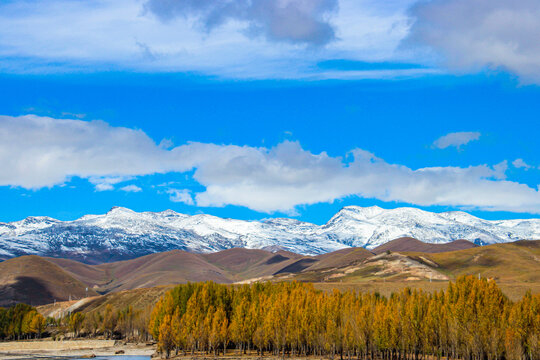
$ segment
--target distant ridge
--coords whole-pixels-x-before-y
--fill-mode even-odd
[[[291,252],[306,255],[319,255],[347,248],[359,248],[374,249],[397,238],[408,237],[434,244],[441,244],[463,239],[481,245],[527,240],[540,239],[540,219],[487,221],[460,211],[434,213],[414,208],[385,209],[378,207],[345,206],[326,223],[320,225],[284,218],[277,218],[258,221],[248,221],[222,218],[201,214],[190,216],[169,210],[161,212],[137,212],[116,206],[104,215],[86,215],[74,221],[61,221],[46,217],[30,217],[21,221],[0,224],[0,259],[32,254],[51,257],[66,258],[90,264],[97,264],[132,259],[146,255],[174,250],[181,250],[192,253],[210,253],[233,248],[241,248]]]
[[[387,251],[400,252],[412,252],[435,253],[440,253],[461,250],[477,247],[479,246],[467,240],[462,239],[442,244],[434,244],[426,243],[410,237],[405,237],[396,239],[377,247],[371,251],[374,253],[379,254]]]

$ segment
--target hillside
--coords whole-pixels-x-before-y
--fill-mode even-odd
[[[212,254],[197,254],[176,250],[143,256],[135,259],[96,265],[90,265],[67,259],[43,258],[36,256],[25,256],[9,260],[0,264],[2,270],[0,299],[6,304],[23,301],[39,304],[45,304],[56,300],[81,299],[86,295],[85,288],[89,286],[89,295],[105,294],[140,288],[150,288],[158,286],[190,282],[211,281],[222,283],[231,283],[256,277],[270,277],[304,256],[283,251],[273,253],[262,250],[236,248]]]
[[[378,254],[388,251],[397,252],[408,252],[412,251],[416,252],[433,253],[437,253],[461,250],[478,247],[478,245],[463,239],[441,244],[434,244],[428,243],[409,237],[404,237],[402,238],[396,239],[379,246],[372,250],[373,253]]]
[[[373,292],[377,292],[387,296],[406,287],[421,289],[430,292],[446,288],[448,282],[464,274],[472,274],[494,279],[506,295],[515,300],[521,298],[529,289],[534,293],[540,293],[540,241],[521,241],[509,244],[499,244],[441,253],[399,252],[383,253],[374,255],[364,249],[347,249],[316,257],[298,257],[281,260],[288,253],[279,254],[265,253],[257,250],[235,249],[219,253],[204,255],[205,259],[212,262],[221,269],[230,268],[227,272],[247,275],[250,268],[258,270],[262,263],[266,262],[272,265],[282,262],[284,266],[278,271],[266,276],[264,280],[277,281],[287,280],[312,281],[316,288],[329,291],[333,289]],[[110,304],[119,309],[131,304],[137,311],[146,311],[171,286],[160,286],[111,292],[107,294],[77,301],[66,302],[41,306],[38,310],[46,315],[59,315],[67,311],[102,312],[106,305]],[[180,259],[183,254],[165,253],[162,260],[155,263],[169,263],[168,259]],[[310,266],[300,269],[293,269],[298,262],[307,259],[313,260]],[[117,269],[128,270],[133,264],[126,262],[118,265]],[[286,272],[287,268],[296,272]]]
[[[20,221],[0,224],[0,259],[30,254],[75,260],[89,264],[98,264],[133,259],[146,255],[174,250],[182,250],[194,253],[210,253],[235,248],[283,250],[299,254],[314,256],[346,248],[361,248],[374,249],[398,238],[408,237],[434,244],[442,244],[462,239],[481,245],[510,242],[525,239],[540,239],[540,219],[490,221],[481,219],[463,212],[451,212],[435,213],[413,208],[384,209],[377,207],[346,206],[324,224],[320,225],[284,218],[278,218],[259,221],[249,221],[221,218],[205,214],[187,215],[168,210],[161,212],[136,212],[125,208],[115,207],[103,215],[86,215],[74,221],[62,221],[46,217],[30,217]]]
[[[39,305],[55,299],[82,298],[85,294],[83,290],[88,286],[91,294],[110,294],[127,290],[209,280],[220,283],[250,283],[256,281],[288,281],[293,280],[314,282],[323,286],[349,286],[360,288],[376,289],[409,286],[420,286],[432,289],[437,288],[436,282],[445,282],[463,274],[478,274],[495,279],[510,291],[521,291],[527,288],[540,289],[540,241],[523,241],[507,244],[498,244],[444,252],[439,251],[452,248],[455,244],[444,246],[423,243],[412,239],[398,239],[390,244],[395,249],[416,250],[412,251],[385,251],[375,254],[363,248],[350,248],[312,257],[281,251],[274,253],[263,250],[236,248],[210,254],[195,254],[178,250],[149,255],[130,260],[98,265],[88,265],[69,260],[30,256],[13,259],[0,263],[2,292],[1,299],[6,303],[26,300]],[[472,246],[464,242],[458,242],[458,246]],[[427,244],[429,251],[417,251],[425,249]],[[29,293],[25,287],[32,289]]]
[[[98,267],[82,263],[74,260],[57,258],[45,257],[44,259],[57,265],[69,274],[74,277],[78,279],[92,288],[101,286],[109,282],[111,277],[109,273]]]
[[[484,277],[494,278],[495,280],[505,282],[517,282],[535,284],[540,284],[540,241],[520,241],[515,243],[505,244],[497,244],[458,251],[443,253],[430,254],[422,253],[407,253],[410,257],[426,263],[433,262],[440,272],[456,277],[465,274],[479,274]]]
[[[144,256],[136,259],[100,265],[95,267],[100,269],[111,276],[111,280],[105,287],[107,292],[124,290],[145,287],[152,287],[163,285],[175,284],[189,282],[208,281],[208,280],[221,283],[228,283],[232,282],[229,275],[214,265],[208,262],[198,254],[194,254],[179,250],[172,251]]]
[[[37,256],[25,256],[8,260],[0,263],[0,306],[7,306],[18,302],[22,302],[35,305],[50,303],[55,301],[64,301],[70,298],[82,298],[87,295],[86,284],[72,276],[55,264]],[[92,296],[98,294],[89,288],[88,295]]]
[[[173,286],[161,286],[159,287],[134,289],[111,293],[99,296],[95,296],[79,300],[59,302],[55,304],[46,304],[37,307],[38,311],[45,317],[60,317],[69,312],[79,312],[86,313],[99,312],[103,313],[106,306],[110,304],[117,309],[122,309],[129,305],[136,311],[148,314],[153,306],[162,295]]]

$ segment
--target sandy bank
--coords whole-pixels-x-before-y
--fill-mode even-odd
[[[124,355],[128,355],[151,356],[155,351],[155,346],[148,346],[145,344],[125,344],[117,343],[113,340],[84,340],[62,341],[49,341],[26,341],[0,342],[0,359],[18,358],[17,359],[25,358],[27,354],[29,358],[38,354],[42,357],[69,356],[82,357],[89,356],[93,354],[97,356],[107,356],[114,355],[122,350]]]

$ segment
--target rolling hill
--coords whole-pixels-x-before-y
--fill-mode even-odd
[[[405,237],[396,239],[379,246],[372,250],[373,253],[378,254],[388,251],[397,252],[405,252],[410,251],[430,253],[436,253],[462,250],[477,247],[479,246],[467,240],[456,240],[448,243],[436,244],[425,243],[416,239],[408,237]]]
[[[33,255],[19,257],[0,263],[0,304],[7,305],[18,302],[31,302],[35,304],[46,304],[55,300],[80,299],[86,296],[86,287],[90,288],[87,295],[105,294],[127,290],[199,281],[214,281],[220,283],[231,283],[253,278],[270,277],[295,262],[308,257],[283,251],[273,253],[262,250],[236,248],[212,254],[197,254],[176,250],[144,256],[134,259],[97,265],[90,265],[67,259],[47,258]]]
[[[256,281],[310,281],[323,287],[344,286],[360,289],[367,288],[373,290],[396,288],[407,286],[421,286],[431,290],[439,287],[436,283],[449,281],[463,274],[477,274],[494,279],[511,292],[530,288],[540,290],[540,241],[523,241],[478,247],[462,241],[444,246],[426,244],[413,239],[398,239],[390,243],[393,250],[374,253],[362,248],[348,248],[317,256],[305,256],[285,251],[271,252],[263,250],[236,248],[209,254],[197,254],[176,250],[143,256],[135,259],[97,265],[88,265],[71,260],[25,256],[8,260],[0,264],[0,299],[3,305],[21,301],[39,304],[70,298],[80,299],[86,295],[85,288],[89,287],[89,295],[119,293],[128,290],[167,286],[180,283],[210,280],[221,283],[248,283]],[[452,250],[457,247],[469,247],[461,250]]]
[[[37,256],[26,256],[17,258],[10,259],[0,263],[0,306],[7,306],[20,302],[36,305],[68,300],[70,297],[75,298],[81,298],[87,296],[98,295],[94,290],[90,289],[86,292],[87,285],[69,274],[57,265]]]
[[[106,264],[96,266],[111,275],[111,281],[105,286],[106,292],[138,288],[189,282],[208,281],[208,280],[223,283],[231,283],[232,281],[227,273],[207,261],[199,255],[179,250],[174,250],[166,252],[148,255],[136,259]]]
[[[482,276],[492,278],[498,281],[535,284],[540,284],[540,241],[519,241],[514,243],[504,244],[499,244],[443,253],[404,253],[413,258],[426,263],[433,262],[439,271],[454,277],[465,274],[479,274]]]

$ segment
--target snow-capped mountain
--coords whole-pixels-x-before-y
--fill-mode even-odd
[[[6,258],[26,254],[67,257],[93,263],[124,259],[174,249],[181,249],[194,252],[212,252],[234,247],[282,249],[304,254],[318,254],[353,246],[371,249],[397,238],[407,236],[431,243],[443,243],[459,239],[466,239],[479,244],[501,243],[523,239],[540,239],[540,219],[487,221],[463,212],[433,213],[413,208],[400,208],[388,210],[377,207],[366,207],[348,206],[339,211],[325,224],[321,226],[292,219],[280,218],[261,221],[247,221],[221,218],[209,215],[185,215],[169,210],[162,212],[146,212],[138,213],[125,208],[116,207],[103,215],[87,215],[73,221],[61,221],[46,217],[30,217],[20,221],[0,224],[0,257]]]

